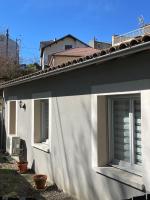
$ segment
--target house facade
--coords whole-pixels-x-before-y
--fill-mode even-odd
[[[47,41],[42,42],[40,46],[40,55],[41,53],[40,63],[42,67],[43,70],[45,65],[49,65],[50,59],[51,61],[51,56],[55,53],[66,50],[73,48],[76,48],[81,47],[81,48],[85,47],[89,47],[88,45],[75,37],[69,34],[59,39],[55,39],[53,42],[53,40]]]
[[[6,138],[6,149],[10,154],[12,150],[11,140],[13,136],[18,136],[25,142],[28,164],[29,168],[34,168],[36,173],[43,173],[47,175],[50,183],[56,183],[59,188],[81,200],[119,200],[141,195],[146,192],[150,192],[150,159],[149,155],[150,151],[150,147],[149,143],[150,139],[150,125],[149,121],[150,117],[150,71],[149,67],[150,59],[150,36],[144,36],[139,39],[138,43],[132,43],[119,46],[114,49],[111,48],[88,56],[51,68],[1,84],[0,88],[3,92],[4,106],[5,108],[4,115]]]

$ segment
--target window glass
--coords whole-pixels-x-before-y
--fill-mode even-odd
[[[129,100],[127,99],[119,99],[113,101],[113,123],[114,141],[114,159],[128,161],[126,162],[130,162],[130,137],[129,118]]]
[[[71,49],[72,47],[72,45],[65,45],[65,50]]]
[[[136,96],[129,96],[125,95],[127,96],[120,96],[122,97],[115,96],[111,97],[111,126],[112,124],[111,139],[112,137],[111,145],[113,157],[112,159],[114,163],[120,164],[122,161],[130,164],[130,166],[141,165],[142,163],[142,157],[141,148],[142,150],[141,141],[141,110],[140,97]]]

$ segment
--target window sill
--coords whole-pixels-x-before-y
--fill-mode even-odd
[[[144,190],[145,188],[143,182],[142,177],[128,172],[123,170],[118,169],[114,167],[108,166],[109,167],[105,166],[107,167],[94,167],[94,171],[96,171],[96,172],[113,179],[128,185],[140,190]]]
[[[32,145],[32,147],[43,151],[49,153],[50,151],[49,146],[47,144],[41,143],[36,143]]]

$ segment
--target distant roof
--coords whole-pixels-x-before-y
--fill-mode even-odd
[[[144,51],[150,50],[150,35],[144,35],[139,38],[135,38],[129,42],[123,43],[120,44],[120,45],[102,50],[87,56],[75,59],[71,61],[68,61],[59,65],[47,68],[47,69],[37,71],[37,72],[19,77],[0,84],[0,89],[1,89],[12,86],[17,85],[35,80],[52,76],[62,73],[81,68],[89,66],[93,66],[93,64],[103,63],[117,58],[123,57]]]
[[[48,47],[53,45],[54,44],[58,43],[59,41],[63,40],[68,37],[73,39],[76,40],[77,40],[81,43],[87,46],[88,47],[90,46],[77,38],[70,34],[69,34],[67,35],[66,35],[63,37],[54,41],[47,45],[42,48],[41,49],[41,57],[42,57],[44,49]]]
[[[52,54],[55,56],[69,56],[82,57],[93,54],[99,52],[99,50],[97,49],[95,49],[91,47],[82,47],[84,48],[77,47],[79,48],[74,48],[67,50],[62,51]]]
[[[40,49],[43,48],[48,45],[54,42],[53,40],[48,40],[50,41],[41,41],[40,44]]]

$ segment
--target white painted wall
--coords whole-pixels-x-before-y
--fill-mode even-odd
[[[26,111],[18,107],[18,117],[17,134],[26,141],[27,149],[27,156],[30,168],[34,162],[36,173],[44,173],[48,175],[48,180],[57,184],[60,188],[81,200],[116,200],[127,199],[133,196],[137,196],[144,193],[138,189],[139,179],[143,181],[147,191],[150,191],[150,174],[149,170],[150,166],[150,150],[149,146],[150,136],[149,132],[150,106],[150,77],[149,60],[150,62],[149,52],[141,54],[139,54],[98,65],[72,71],[55,76],[37,80],[11,87],[4,90],[6,102],[5,107],[5,115],[6,119],[5,124],[7,136],[8,136],[8,127],[7,118],[8,114],[7,105],[9,99],[11,100],[13,95],[16,100],[22,100],[26,105]],[[97,105],[95,100],[99,95],[129,94],[141,93],[142,129],[143,153],[143,173],[141,177],[127,174],[121,169],[121,173],[113,174],[113,172],[106,167],[100,167],[97,158],[98,151],[97,144],[97,136],[100,123],[97,119]],[[51,139],[50,143],[51,149],[49,153],[36,148],[32,144],[32,102],[33,96],[38,93],[42,93],[49,94],[52,106],[51,111]],[[99,173],[94,168],[95,165],[100,169]],[[134,181],[134,188],[130,183]],[[105,131],[105,125],[101,128]],[[105,108],[100,107],[101,111]]]

